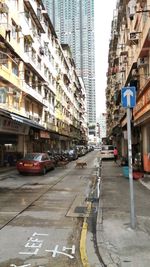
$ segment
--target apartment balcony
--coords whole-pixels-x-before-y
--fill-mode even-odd
[[[31,68],[35,68],[36,70],[38,63],[37,65],[35,60],[31,55],[31,51],[24,51],[24,53],[22,57],[25,63],[29,64],[33,67]]]
[[[35,1],[33,0],[24,0],[24,2],[26,6],[30,12],[31,15],[37,27],[41,33],[45,33],[45,31],[42,24],[42,12],[41,8],[40,8],[37,6]]]
[[[55,132],[57,131],[56,126],[54,123],[50,122],[44,122],[44,125],[43,125],[47,130]]]
[[[43,96],[40,94],[34,89],[26,83],[24,81],[23,87],[23,91],[28,95],[34,99],[36,101],[42,104],[43,106]]]
[[[127,72],[128,72],[126,76],[128,79],[128,77],[130,74],[132,67],[133,63],[138,61],[138,58],[140,58],[147,55],[147,54],[149,50],[149,44],[150,46],[149,38],[149,34],[150,24],[148,19],[146,24],[145,22],[140,28],[142,33],[143,34],[139,33],[138,33],[137,37],[138,41],[136,45],[136,52],[132,53],[132,59],[130,60],[130,64],[128,65],[132,66],[128,68]],[[131,34],[131,36],[134,40],[134,35],[132,36]],[[136,39],[136,34],[135,37]]]
[[[46,110],[50,112],[51,115],[54,115],[55,109],[53,104],[48,101],[50,100],[43,98],[43,104],[46,108]]]
[[[67,74],[64,74],[63,79],[65,85],[68,86],[70,84],[70,80]]]
[[[127,50],[123,50],[120,52],[120,56],[128,56],[128,51]]]
[[[58,130],[59,134],[65,135],[68,136],[70,135],[70,133],[69,129],[65,129],[64,127],[58,127]]]
[[[0,20],[0,43],[1,41],[0,47],[3,50],[7,52],[8,50],[8,46],[11,50],[15,50],[15,52],[19,55],[23,54],[22,53],[22,46],[20,45],[20,41],[18,41],[17,31],[15,36],[15,33],[12,33],[12,29],[13,30],[11,25],[9,25],[10,33],[9,35],[8,30],[8,24],[1,21],[1,18]]]
[[[41,118],[37,115],[33,115],[29,114],[29,119],[30,119],[35,122],[38,123],[40,123]]]
[[[0,13],[3,14],[8,14],[9,9],[6,3],[3,1],[4,2],[0,2]]]
[[[49,101],[47,99],[43,98],[43,104],[46,106],[44,107],[49,107]]]
[[[32,44],[34,41],[34,34],[32,30],[26,27],[27,28],[23,28],[23,33],[24,39],[29,43],[27,44]]]
[[[120,112],[120,108],[116,109],[118,110],[115,109],[113,116],[112,115],[114,122],[115,120],[115,123],[119,124],[121,119],[122,119],[125,114],[125,112],[123,113]]]
[[[5,83],[5,87],[18,88],[20,91],[22,88],[22,82],[19,76],[16,76],[16,75],[12,73],[12,69],[11,68],[7,68],[3,65],[1,65],[0,74],[0,79],[2,83],[3,81],[3,87]]]
[[[30,51],[28,52],[24,52],[23,56],[22,57],[25,63],[28,64],[29,68],[29,69],[34,70],[32,71],[36,73],[44,80],[46,80],[46,78],[44,74],[44,72],[39,64],[35,59],[36,58],[32,56]]]

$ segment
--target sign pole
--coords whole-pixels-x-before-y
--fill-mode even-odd
[[[133,172],[132,155],[132,148],[131,131],[131,111],[129,107],[127,109],[127,127],[128,143],[128,153],[129,175],[130,191],[130,203],[131,215],[130,213],[131,219],[131,226],[134,230],[135,226],[135,215],[134,198],[133,181]]]

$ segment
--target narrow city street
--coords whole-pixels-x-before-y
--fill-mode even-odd
[[[75,161],[70,162],[66,168],[59,167],[43,176],[39,176],[21,175],[15,170],[10,173],[3,173],[0,177],[0,241],[0,267],[46,267],[53,266],[62,267],[73,266],[77,267],[82,266],[80,251],[80,243],[83,221],[86,216],[87,201],[94,184],[96,173],[96,157],[98,152],[93,151],[82,157],[87,163],[87,167],[81,168],[75,167]],[[87,239],[91,254],[89,259],[93,261],[94,266],[99,266],[97,257],[94,248],[92,228],[89,226],[90,234]]]
[[[137,266],[149,267],[149,228],[150,224],[149,201],[149,190],[140,180],[134,181],[135,207],[136,205],[135,213],[136,225],[135,229],[131,229],[130,212],[130,203],[129,180],[123,176],[122,168],[112,160],[108,160],[102,161],[101,172],[97,171],[99,151],[93,151],[80,158],[88,164],[85,168],[76,167],[76,161],[70,162],[66,168],[58,167],[44,175],[20,175],[15,169],[0,175],[0,235],[0,267],[47,267],[51,266],[64,267],[70,266],[75,267],[86,266],[91,267],[116,266],[124,266],[128,267]],[[97,179],[100,174],[100,199],[97,193]]]
[[[150,0],[113,0],[109,1],[91,0],[0,0],[0,267],[150,267],[150,211],[149,207],[150,197]]]

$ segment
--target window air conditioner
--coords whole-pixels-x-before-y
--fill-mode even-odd
[[[123,65],[120,69],[120,72],[125,72],[125,67]]]
[[[144,57],[142,58],[138,58],[137,62],[137,66],[140,67],[146,65],[148,65],[148,57]]]
[[[129,40],[131,41],[135,41],[139,40],[139,33],[135,32],[131,32],[130,34],[129,32]]]
[[[42,47],[40,47],[39,50],[40,55],[43,55],[44,57],[44,48]]]
[[[33,120],[33,115],[29,115],[29,119]]]
[[[123,58],[123,63],[127,63],[128,62],[128,58],[129,57],[125,56]]]
[[[42,15],[43,14],[47,14],[47,10],[41,10]]]
[[[130,45],[137,45],[139,40],[139,33],[141,32],[130,32],[128,35],[127,44]]]
[[[0,14],[7,13],[8,13],[8,6],[4,3],[0,2]]]
[[[16,26],[15,32],[16,31],[17,32],[21,32],[22,30],[21,26],[17,25]]]

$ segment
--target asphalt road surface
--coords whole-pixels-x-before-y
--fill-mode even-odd
[[[98,151],[93,151],[79,159],[87,161],[87,167],[79,168],[75,168],[75,161],[68,163],[67,168],[59,167],[52,171],[50,171],[45,175],[24,175],[20,175],[16,170],[0,175],[0,263],[0,267],[65,267],[69,266],[74,267],[78,267],[83,266],[84,251],[86,250],[89,254],[91,267],[96,267],[101,266],[98,259],[94,245],[94,240],[92,230],[92,226],[94,211],[90,221],[89,231],[85,238],[89,244],[87,249],[85,243],[81,241],[83,225],[88,216],[87,209],[88,201],[86,200],[92,196],[94,190],[96,175],[96,160]]]

